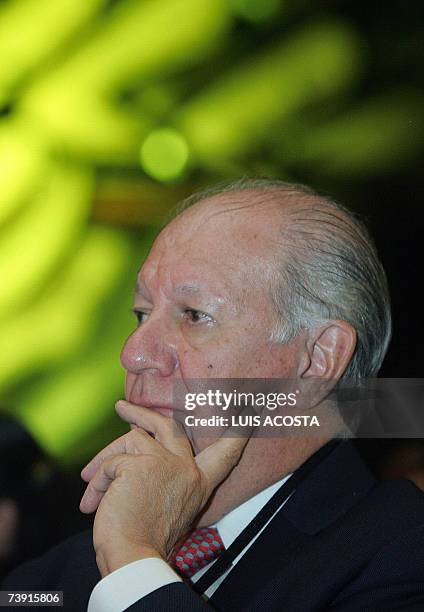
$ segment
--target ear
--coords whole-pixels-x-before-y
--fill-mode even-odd
[[[300,361],[298,374],[300,378],[312,378],[331,381],[335,384],[346,369],[352,357],[356,344],[357,337],[355,329],[347,322],[342,320],[330,321],[324,326],[310,330],[309,336],[306,343],[306,353],[304,359]]]

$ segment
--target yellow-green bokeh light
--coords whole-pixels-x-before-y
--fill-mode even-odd
[[[170,128],[163,128],[152,131],[143,142],[140,151],[140,160],[143,170],[152,177],[160,181],[169,181],[178,178],[183,172],[187,165],[189,157],[189,149],[186,141],[180,133]]]
[[[232,4],[236,12],[249,21],[256,22],[260,22],[265,21],[275,16],[277,12],[283,4],[282,0],[232,0]]]

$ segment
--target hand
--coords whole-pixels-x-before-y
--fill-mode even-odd
[[[88,484],[80,504],[81,511],[87,514],[96,511],[93,533],[94,546],[100,571],[104,575],[134,560],[154,556],[166,559],[175,544],[188,530],[216,487],[228,474],[237,463],[247,442],[247,438],[231,438],[230,431],[195,457],[188,439],[181,429],[178,433],[175,421],[156,412],[125,401],[118,401],[116,408],[119,415],[132,425],[132,430],[109,445],[94,457],[81,472],[81,476]]]

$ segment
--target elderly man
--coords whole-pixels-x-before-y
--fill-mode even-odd
[[[8,579],[7,588],[63,589],[65,609],[84,610],[89,599],[89,611],[241,609],[262,610],[424,610],[424,498],[408,480],[378,485],[349,442],[344,440],[345,424],[327,395],[341,380],[353,385],[377,374],[390,341],[390,310],[385,275],[366,229],[348,210],[304,187],[271,180],[249,178],[192,196],[159,236],[139,273],[134,305],[138,326],[125,344],[121,358],[127,373],[125,400],[117,402],[117,414],[131,425],[131,431],[105,448],[84,468],[82,475],[88,484],[80,506],[83,512],[96,512],[93,534],[84,534],[57,547],[42,559],[27,564]],[[222,436],[197,434],[195,429],[176,436],[173,420],[176,383],[190,390],[192,379],[283,379],[293,381],[299,390],[311,382],[316,383],[309,409],[328,424],[319,435],[235,436],[229,427]]]

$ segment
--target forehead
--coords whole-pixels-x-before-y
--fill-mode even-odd
[[[192,293],[199,287],[224,284],[232,286],[254,282],[257,285],[259,280],[269,275],[277,241],[275,214],[271,206],[253,206],[245,195],[235,194],[232,198],[226,197],[215,197],[200,203],[185,211],[170,223],[157,238],[147,259],[140,272],[140,281],[148,284],[167,281],[178,287],[180,292]]]
[[[196,298],[206,299],[210,298],[211,302],[226,303],[232,302],[235,307],[241,305],[251,284],[245,267],[233,262],[227,262],[223,259],[216,257],[211,257],[207,248],[197,253],[195,246],[187,250],[179,245],[169,251],[169,245],[165,244],[153,249],[140,271],[138,277],[137,285],[142,293],[154,299],[156,295],[163,294],[169,298],[197,300]]]

